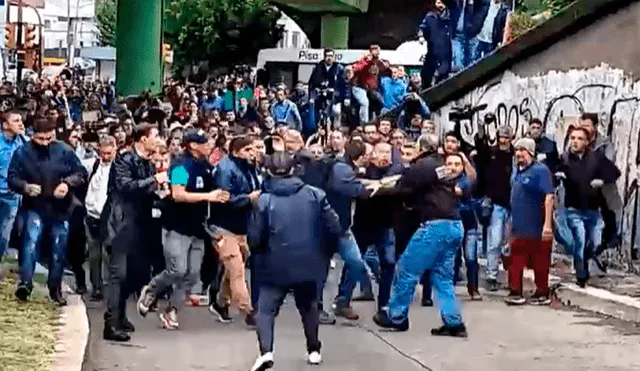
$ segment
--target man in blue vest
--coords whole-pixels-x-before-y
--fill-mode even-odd
[[[183,139],[185,151],[173,159],[169,169],[169,175],[172,197],[163,213],[163,222],[162,241],[167,265],[166,269],[152,279],[148,286],[144,287],[138,303],[138,311],[144,317],[157,295],[166,292],[169,287],[174,287],[173,293],[166,310],[158,314],[164,328],[174,330],[179,328],[177,314],[184,306],[185,290],[190,288],[199,280],[206,235],[204,229],[204,222],[208,213],[208,202],[224,203],[229,200],[229,192],[220,189],[214,190],[213,166],[209,164],[207,157],[211,150],[211,146],[203,130],[190,129],[185,132]]]

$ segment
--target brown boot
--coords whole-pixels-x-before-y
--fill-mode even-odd
[[[469,285],[467,287],[468,293],[472,301],[482,301],[483,299],[482,295],[480,294],[477,286]]]

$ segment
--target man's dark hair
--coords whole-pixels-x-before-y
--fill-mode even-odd
[[[444,138],[450,137],[454,138],[459,142],[461,142],[461,138],[459,134],[455,131],[452,130],[445,133]]]
[[[541,120],[537,118],[533,118],[530,122],[529,125],[537,124],[541,126],[542,126],[542,122]]]
[[[335,52],[334,49],[330,48],[325,48],[324,51],[324,56],[325,56],[329,53],[334,53],[335,56]]]
[[[233,138],[230,142],[229,147],[229,152],[234,153],[238,151],[247,146],[252,145],[253,141],[252,139],[247,137],[248,136],[238,136]]]
[[[359,141],[354,141],[356,142],[351,142],[345,145],[345,157],[348,162],[352,163],[361,157],[366,154],[366,147],[364,143]]]
[[[148,137],[153,129],[157,130],[157,126],[154,124],[144,122],[139,125],[136,128],[133,134],[133,138],[134,142],[140,142],[143,137]]]
[[[584,121],[589,120],[593,123],[594,127],[598,128],[597,127],[599,122],[598,115],[597,113],[590,113],[586,112],[581,115],[580,120]]]
[[[44,117],[39,117],[34,121],[33,126],[33,132],[36,133],[44,133],[48,132],[55,131],[56,127],[56,123],[55,122]]]

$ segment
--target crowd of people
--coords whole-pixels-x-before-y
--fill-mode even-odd
[[[318,324],[335,324],[337,316],[350,321],[360,319],[351,301],[374,301],[377,311],[373,321],[382,327],[405,331],[409,329],[408,311],[417,283],[422,285],[421,305],[433,306],[431,289],[435,289],[444,325],[432,330],[433,336],[468,336],[454,293],[464,264],[468,293],[472,300],[482,300],[478,255],[487,255],[486,288],[491,291],[502,289],[497,278],[501,261],[508,272],[508,305],[549,304],[548,277],[554,231],[555,188],[561,184],[566,192],[561,200],[570,241],[562,240],[572,252],[578,285],[585,286],[590,276],[588,261],[616,234],[617,216],[615,181],[621,175],[612,160],[611,145],[597,133],[598,115],[586,113],[571,129],[567,149],[560,156],[556,143],[542,134],[542,122],[531,120],[527,138],[515,138],[510,126],[499,127],[495,139],[484,128],[495,121],[493,114],[486,115],[473,144],[464,142],[458,126],[447,132],[447,123],[430,121],[428,108],[412,88],[419,79],[379,58],[379,48],[373,45],[368,54],[352,66],[343,67],[335,63],[335,53],[328,48],[312,75],[307,94],[309,101],[330,100],[317,106],[326,110],[327,125],[305,127],[298,106],[284,86],[252,88],[236,77],[191,88],[169,81],[162,101],[149,97],[107,102],[110,90],[105,88],[99,118],[91,122],[71,113],[69,101],[80,82],[60,77],[53,81],[39,80],[11,101],[3,114],[0,147],[0,258],[11,244],[19,251],[20,278],[15,294],[20,301],[30,300],[36,263],[41,261],[49,267],[48,286],[51,300],[61,306],[67,303],[60,287],[67,264],[75,274],[76,292],[93,301],[105,301],[104,340],[128,341],[135,330],[126,310],[126,301],[134,293],[140,315],[157,312],[163,328],[177,330],[194,285],[201,283],[210,311],[219,322],[232,322],[231,304],[241,312],[247,325],[256,327],[261,351],[252,371],[273,367],[273,322],[286,295],[292,291],[302,319],[310,364],[321,363]],[[344,261],[338,295],[330,306],[322,302],[324,287],[335,253]],[[526,266],[535,270],[536,292],[526,298],[521,277]],[[356,123],[346,120],[351,95],[357,103]],[[602,220],[612,233],[602,235]],[[83,266],[87,259],[89,268],[88,281]],[[360,284],[360,296],[352,296]]]
[[[421,43],[427,43],[427,53],[421,73],[423,83],[425,88],[445,80],[453,73],[457,73],[463,70],[478,60],[490,54],[495,49],[503,44],[508,15],[513,7],[513,1],[503,0],[437,0],[428,2],[428,11],[418,28],[418,36]]]

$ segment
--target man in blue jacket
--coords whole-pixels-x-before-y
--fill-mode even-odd
[[[249,218],[253,205],[259,198],[261,186],[259,175],[253,163],[254,153],[253,140],[248,137],[241,136],[233,139],[229,146],[230,154],[221,159],[214,176],[215,187],[229,192],[230,198],[228,203],[212,205],[208,228],[216,241],[216,248],[220,261],[224,264],[225,274],[222,284],[222,292],[219,299],[211,298],[212,303],[209,309],[217,316],[220,322],[230,322],[228,311],[229,300],[228,296],[230,290],[231,298],[240,311],[249,316],[253,311],[247,286],[245,282],[245,262],[247,250],[246,234],[247,235]]]
[[[7,181],[7,175],[10,162],[15,151],[26,143],[27,139],[24,135],[24,127],[20,113],[16,112],[7,112],[2,115],[2,133],[0,136],[0,264],[8,246],[15,219],[18,211],[20,195],[10,190]],[[0,280],[2,274],[0,265]]]
[[[341,236],[338,242],[338,250],[345,263],[345,276],[339,288],[335,314],[350,320],[357,320],[359,317],[350,306],[353,288],[367,275],[368,271],[357,243],[351,230],[353,201],[357,198],[367,198],[372,193],[356,177],[358,169],[367,165],[366,148],[363,142],[353,142],[346,145],[344,157],[339,159],[332,165],[327,182],[326,188],[328,201],[338,215],[342,226],[346,232]]]
[[[48,287],[51,300],[60,305],[67,305],[61,293],[61,284],[65,263],[70,217],[74,208],[80,204],[73,196],[72,190],[81,186],[87,179],[86,170],[72,150],[66,144],[55,140],[55,123],[43,118],[36,121],[34,125],[34,134],[30,142],[16,150],[9,166],[7,181],[10,190],[23,195],[24,226],[22,248],[22,259],[20,273],[20,282],[15,294],[20,301],[27,301],[33,288],[32,282],[38,257],[40,253],[40,241],[43,234],[51,233],[52,249],[49,267]]]
[[[277,152],[268,159],[267,172],[270,177],[265,184],[265,191],[258,200],[258,207],[251,220],[248,237],[249,243],[253,250],[261,256],[256,272],[260,277],[259,311],[257,318],[257,330],[260,354],[251,371],[264,370],[273,367],[274,316],[289,291],[293,290],[296,304],[302,319],[306,341],[308,364],[319,364],[321,360],[320,350],[321,344],[318,338],[318,297],[317,286],[326,273],[325,269],[332,252],[326,250],[326,240],[340,237],[344,231],[337,214],[332,210],[323,191],[317,188],[306,185],[298,178],[293,176],[295,161],[293,157],[285,152]]]

